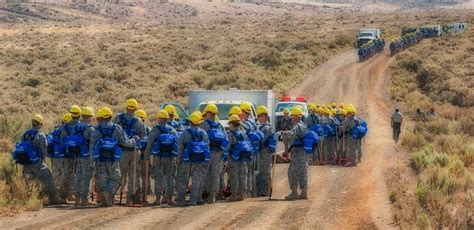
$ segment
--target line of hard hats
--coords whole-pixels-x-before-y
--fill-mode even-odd
[[[334,102],[333,103],[327,104],[319,104],[309,103],[308,106],[309,110],[319,114],[321,114],[329,116],[333,116],[338,114],[343,115],[352,114],[356,114],[357,112],[355,108],[356,107],[351,104],[347,104],[341,103],[338,104]]]

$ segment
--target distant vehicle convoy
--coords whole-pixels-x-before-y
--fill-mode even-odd
[[[381,36],[381,34],[380,29],[372,28],[360,28],[357,35],[357,39],[356,48],[359,48],[368,43],[375,40],[380,38]]]

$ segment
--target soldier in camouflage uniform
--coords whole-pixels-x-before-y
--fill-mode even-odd
[[[66,200],[72,200],[72,191],[75,191],[75,187],[71,187],[71,183],[74,183],[75,173],[77,165],[76,156],[69,152],[66,147],[65,148],[65,156],[63,159],[63,171],[61,179],[60,198],[62,202],[66,202]],[[72,120],[68,123],[63,126],[61,130],[61,139],[63,146],[66,146],[65,140],[67,136],[75,134],[76,130],[75,131],[76,126],[80,123],[80,115],[82,111],[80,107],[76,105],[72,105],[69,109],[69,112],[72,116]],[[78,200],[77,196],[74,200]]]
[[[305,151],[303,144],[304,138],[308,130],[305,124],[301,120],[303,113],[302,109],[299,107],[294,107],[292,110],[292,122],[293,128],[288,131],[281,131],[281,134],[288,137],[292,143],[291,147],[292,156],[292,160],[288,169],[288,175],[290,188],[292,192],[284,198],[287,200],[304,199],[308,199],[307,193],[308,185],[308,156]],[[301,192],[298,196],[298,186],[301,190]]]
[[[309,105],[308,103],[309,109],[309,115],[304,119],[304,123],[305,123],[308,129],[318,124],[320,124],[320,116],[319,116],[315,113],[318,111],[318,107],[314,104],[310,103]],[[318,147],[316,147],[314,152],[311,156],[311,158],[310,162],[312,165],[316,165],[319,160],[319,153],[320,151],[319,144],[318,142]]]
[[[259,159],[259,172],[257,176],[257,196],[269,196],[270,188],[271,184],[272,158],[273,154],[268,148],[268,141],[270,136],[273,135],[272,131],[272,127],[269,122],[268,115],[268,109],[264,106],[260,106],[257,108],[258,124],[258,129],[264,133],[264,140],[261,153],[258,155]]]
[[[136,167],[136,172],[133,172],[134,164],[138,166],[139,160],[139,154],[135,146],[131,147],[122,146],[122,154],[120,162],[121,180],[121,186],[125,186],[125,182],[127,181],[127,205],[131,205],[131,196],[137,192],[137,188],[139,183],[139,167]],[[144,138],[146,134],[145,127],[143,123],[139,118],[134,115],[135,111],[139,108],[138,102],[134,99],[128,99],[126,102],[126,112],[117,114],[117,115],[113,120],[114,124],[120,125],[127,135],[128,138],[132,138],[137,135],[140,138]],[[133,187],[133,182],[135,179],[135,187]],[[132,177],[135,173],[135,178]]]
[[[84,206],[91,205],[88,201],[89,190],[90,186],[90,181],[92,177],[93,171],[93,167],[92,152],[89,151],[88,156],[80,157],[76,157],[76,171],[74,179],[74,187],[76,200],[75,202],[76,206],[79,205]],[[83,135],[86,141],[86,145],[88,150],[89,150],[89,143],[91,139],[94,132],[94,127],[91,125],[94,114],[92,107],[86,107],[82,109],[81,117],[82,115],[82,122],[86,127],[84,131]]]
[[[324,131],[325,134],[320,136],[320,140],[321,139],[319,148],[320,154],[320,159],[322,159],[323,160],[319,163],[322,165],[324,165],[326,163],[326,159],[329,151],[328,150],[328,146],[330,142],[328,137]],[[326,110],[325,106],[321,106],[317,111],[318,111],[319,119],[321,126],[323,126],[323,127],[330,124],[329,119],[328,119],[326,114]]]
[[[231,196],[229,197],[229,201],[243,201],[247,197],[246,193],[248,184],[247,181],[248,177],[247,166],[246,167],[247,162],[241,159],[234,157],[234,150],[236,146],[239,141],[239,136],[243,138],[243,140],[248,140],[245,129],[242,126],[240,117],[236,114],[229,116],[229,129],[228,136],[231,147],[230,156],[228,156],[229,160],[229,170],[228,172],[230,181],[231,189]]]
[[[345,166],[356,166],[357,164],[357,140],[353,138],[352,134],[352,130],[356,127],[356,123],[354,119],[355,111],[355,109],[351,107],[348,107],[344,110],[346,111],[346,119],[342,122],[340,131],[341,133],[342,131],[344,140],[343,139],[344,144],[343,149],[344,147],[344,152],[345,152],[348,159],[347,164],[346,162]]]
[[[97,181],[102,202],[102,206],[109,207],[113,205],[113,198],[119,186],[120,182],[121,173],[120,171],[119,160],[102,160],[102,157],[98,157],[98,160],[94,154],[96,172],[98,181]],[[116,125],[111,121],[113,114],[109,107],[100,108],[97,113],[98,126],[94,132],[90,141],[90,152],[93,152],[97,142],[103,137],[102,130],[112,130],[111,137],[115,139],[120,146],[132,147],[136,146],[137,136],[132,139],[127,138],[126,134],[120,126]]]
[[[258,174],[258,157],[254,157],[252,161],[247,163],[248,170],[247,187],[247,196],[253,197],[253,198],[257,197],[256,175]],[[243,111],[240,115],[242,123],[242,127],[246,130],[247,134],[253,131],[257,131],[258,127],[255,121],[249,119],[252,108],[251,109],[251,104],[247,102],[242,102],[239,108]]]
[[[32,130],[34,130],[38,133],[32,138],[32,146],[38,150],[39,160],[37,163],[24,165],[23,171],[23,175],[28,179],[35,179],[39,180],[44,187],[47,195],[49,199],[49,205],[60,203],[57,199],[52,174],[48,166],[44,163],[44,159],[47,152],[47,139],[45,134],[41,130],[44,120],[40,114],[35,114],[31,120],[32,124]],[[23,137],[25,139],[26,132]]]
[[[164,197],[165,195],[168,205],[173,205],[173,201],[172,197],[174,192],[175,185],[176,169],[176,156],[169,152],[165,153],[160,153],[160,154],[153,156],[153,165],[151,171],[151,175],[155,182],[155,186],[154,190],[156,198],[154,204],[159,206],[161,203],[162,190],[166,187]],[[157,114],[158,124],[150,131],[149,138],[145,152],[145,159],[148,159],[151,153],[152,148],[156,141],[158,141],[163,132],[166,132],[166,134],[176,135],[176,131],[174,128],[167,124],[167,119],[169,118],[169,114],[164,110],[160,110]]]
[[[213,140],[210,140],[211,155],[211,159],[209,165],[209,169],[207,173],[205,183],[202,185],[205,186],[205,191],[209,192],[208,203],[210,204],[215,203],[217,193],[219,188],[220,178],[221,171],[223,166],[222,157],[223,156],[222,143],[214,143]],[[207,132],[211,129],[220,129],[224,134],[225,131],[218,121],[215,121],[216,116],[218,113],[218,107],[214,104],[208,104],[203,111],[205,121],[201,124],[201,128]]]
[[[63,171],[63,167],[64,151],[60,151],[58,155],[55,155],[53,152],[51,156],[50,155],[51,163],[51,169],[55,187],[58,192],[61,188],[61,182]],[[59,138],[60,140],[61,131],[63,126],[68,123],[72,120],[72,117],[70,113],[67,113],[63,115],[61,125],[56,126],[52,132],[49,134],[54,138]],[[62,143],[55,143],[58,144],[62,146]],[[49,149],[53,146],[48,146]]]
[[[193,137],[191,133],[196,133],[197,138],[209,145],[209,141],[207,133],[203,129],[199,127],[203,120],[201,112],[196,111],[190,115],[189,120],[192,126],[184,131],[178,140],[178,159],[179,163],[178,182],[178,206],[185,206],[185,194],[189,180],[190,178],[192,182],[190,204],[192,206],[199,204],[203,204],[202,193],[203,186],[200,184],[205,182],[204,181],[208,167],[208,162],[194,162],[184,159],[184,153],[187,147],[187,145],[193,141]]]

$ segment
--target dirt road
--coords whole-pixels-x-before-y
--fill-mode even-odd
[[[391,109],[386,98],[387,75],[386,70],[391,60],[385,52],[363,63],[358,63],[354,51],[349,51],[336,56],[310,73],[304,81],[292,90],[293,95],[303,94],[315,102],[326,102],[341,101],[356,105],[359,112],[368,121],[370,133],[366,139],[364,149],[365,154],[360,165],[356,167],[347,168],[331,166],[310,166],[309,179],[309,200],[288,202],[280,199],[289,193],[287,177],[287,165],[281,164],[277,166],[274,193],[275,201],[269,201],[265,198],[249,199],[243,202],[218,204],[183,208],[166,208],[160,207],[134,208],[116,207],[105,209],[69,209],[47,208],[37,212],[24,213],[17,216],[0,219],[0,229],[79,228],[162,229],[235,229],[239,228],[254,229],[316,229],[391,228],[391,212],[384,180],[384,173],[394,149],[390,136],[389,116]]]

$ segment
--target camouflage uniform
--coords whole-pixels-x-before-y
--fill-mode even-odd
[[[71,192],[75,190],[72,183],[74,182],[76,165],[76,159],[74,156],[70,156],[66,155],[63,159],[63,167],[61,180],[60,193],[60,198],[64,200],[67,199]],[[64,147],[65,146],[64,141],[65,137],[69,135],[73,135],[74,129],[79,123],[79,119],[77,118],[66,124],[62,126],[61,133],[61,139]],[[73,133],[68,134],[66,127]]]
[[[216,195],[219,189],[221,171],[223,166],[222,155],[223,157],[223,152],[220,148],[220,146],[215,147],[211,146],[211,158],[209,164],[209,168],[207,172],[205,181],[203,184],[204,190],[208,192],[210,200],[214,201]],[[215,122],[206,120],[201,124],[201,128],[207,132],[211,127],[210,122]],[[225,132],[222,126],[218,126]]]
[[[289,131],[283,131],[281,135],[285,135],[290,138],[292,145],[291,149],[292,153],[292,160],[288,169],[288,175],[290,188],[293,192],[297,192],[298,186],[302,190],[308,188],[308,178],[307,174],[308,168],[308,158],[307,154],[304,150],[302,142],[308,130],[307,129],[305,124],[300,121]],[[301,145],[295,145],[295,140],[298,141],[297,139],[301,141]]]
[[[326,163],[331,162],[332,158],[332,154],[330,146],[331,144],[331,137],[327,136],[322,136],[321,138],[321,142],[323,158],[323,163]],[[320,116],[321,125],[325,126],[326,125],[330,125],[331,123],[330,119],[326,116]]]
[[[268,148],[268,143],[264,142],[263,148],[259,156],[258,154],[259,160],[259,173],[257,176],[257,196],[268,196],[270,191],[271,181],[272,159],[273,153],[270,152]],[[273,136],[271,124],[267,122],[263,124],[259,124],[259,128],[264,134],[264,140],[267,140],[272,134]]]
[[[282,131],[290,130],[292,128],[291,125],[291,118],[289,117],[285,117],[284,115],[281,120],[281,125],[280,127]],[[285,153],[287,153],[289,152],[290,142],[286,137],[283,137],[283,141],[284,145]]]
[[[352,131],[355,126],[356,128],[356,124],[354,119],[352,118],[346,118],[342,123],[340,132],[344,133],[343,139],[344,137],[344,145],[343,147],[345,151],[346,155],[348,159],[348,165],[357,165],[357,140],[352,137]]]
[[[74,187],[76,199],[80,199],[83,201],[87,201],[89,193],[90,183],[93,173],[94,168],[93,167],[92,152],[89,152],[89,155],[86,157],[76,157],[76,165],[74,181]],[[88,144],[94,132],[94,128],[90,125],[88,125],[83,134]]]
[[[140,154],[138,150],[136,150],[136,146],[121,146],[122,150],[122,155],[120,161],[121,183],[123,182],[127,183],[127,199],[138,190],[137,189],[139,182],[139,162]],[[135,120],[131,128],[135,131],[135,135],[139,136],[140,138],[144,138],[146,134],[145,126],[141,120],[133,114],[126,113],[122,113],[113,118],[113,123],[123,126],[121,127],[125,132],[123,125],[120,120],[120,116],[124,116],[127,120],[134,119]],[[134,156],[136,159],[136,165],[135,180],[135,188],[133,188],[133,168]],[[127,134],[128,139],[134,137]],[[133,155],[134,148],[135,150],[136,156]],[[125,186],[125,184],[121,184],[121,186]],[[128,178],[127,182],[124,181]]]
[[[313,112],[311,112],[304,120],[304,122],[308,129],[309,129],[315,125],[320,124],[320,116]],[[318,142],[317,146],[318,145],[315,149],[314,153],[311,156],[311,161],[314,162],[320,161],[319,160],[320,149],[319,146],[320,145]]]
[[[247,191],[248,181],[247,183],[248,178],[247,165],[246,167],[247,162],[243,161],[237,161],[232,158],[232,151],[229,157],[230,158],[229,167],[229,175],[230,181],[231,193],[233,197],[245,197],[246,191]],[[232,132],[228,132],[229,141],[231,145],[231,149],[233,149],[235,144],[237,144],[238,140],[234,133],[235,132],[239,132],[243,133],[244,138],[248,138],[245,134],[245,129],[241,127],[237,128],[233,127],[229,130],[234,131]]]
[[[151,175],[155,182],[154,185],[154,192],[158,202],[162,194],[163,189],[166,188],[165,193],[168,201],[172,201],[172,197],[174,192],[176,172],[177,167],[176,164],[176,157],[167,157],[153,156],[153,165],[151,169]],[[160,129],[155,126],[150,132],[149,136],[149,140],[145,152],[147,158],[151,153],[151,149],[155,141],[160,137],[161,133]],[[159,125],[165,127],[170,130],[170,134],[176,135],[176,130],[168,125]]]
[[[185,149],[186,145],[192,141],[191,133],[185,130],[182,134],[178,140],[178,159],[179,163],[178,182],[178,205],[184,205],[185,199],[185,194],[189,180],[191,179],[192,183],[191,192],[191,205],[194,205],[198,203],[203,203],[202,196],[202,192],[203,186],[200,184],[203,183],[208,169],[208,163],[194,163],[186,162],[182,161],[182,156]],[[204,142],[209,143],[208,135],[203,129],[196,126],[192,126],[189,129],[196,131],[198,134],[202,136]]]
[[[23,174],[26,178],[37,179],[41,182],[45,189],[45,191],[51,203],[56,201],[55,192],[55,188],[51,171],[48,167],[44,162],[44,158],[47,151],[47,140],[46,136],[43,132],[38,130],[38,132],[32,141],[32,145],[40,150],[39,155],[40,161],[34,164],[30,165],[24,165]]]
[[[362,137],[361,139],[357,139],[357,154],[358,162],[361,162],[361,159],[363,155],[362,146]],[[364,121],[365,120],[358,116],[356,116],[353,118],[359,122],[359,123]]]
[[[119,163],[119,161],[107,162],[95,161],[96,174],[97,174],[99,192],[104,193],[108,193],[112,197],[118,189],[120,182],[121,173]],[[120,145],[128,147],[132,147],[136,146],[135,140],[127,138],[126,134],[120,126],[116,125],[114,131],[112,135],[117,141]],[[114,125],[112,122],[100,122],[97,129],[93,133],[92,137],[90,141],[90,152],[93,152],[96,142],[102,138],[102,135],[98,129],[99,127],[108,128]]]
[[[247,192],[251,194],[252,197],[257,197],[257,186],[256,177],[258,173],[258,154],[256,158],[255,156],[251,162],[247,162],[247,171],[248,175],[247,180]],[[257,124],[253,121],[252,121],[248,119],[242,122],[242,126],[245,130],[247,134],[252,131],[256,131],[258,129]]]

